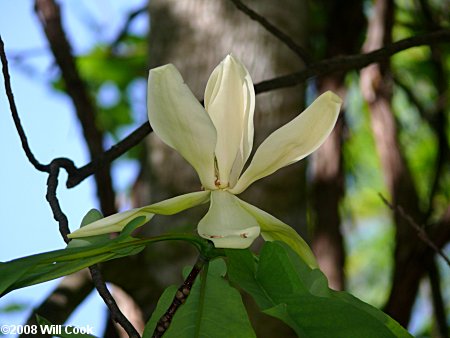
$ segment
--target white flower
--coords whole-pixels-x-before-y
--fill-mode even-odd
[[[139,216],[146,216],[144,223],[156,214],[173,214],[200,204],[210,202],[210,209],[197,226],[200,236],[210,240],[219,248],[248,248],[260,232],[265,240],[282,240],[291,246],[312,266],[316,265],[314,257],[306,243],[291,227],[265,212],[235,196],[243,191],[251,184],[283,167],[298,161],[316,150],[330,134],[336,122],[342,102],[340,98],[330,91],[321,95],[300,115],[271,134],[256,151],[248,168],[242,173],[243,168],[251,153],[254,133],[253,118],[255,103],[255,95],[252,81],[246,67],[230,54],[215,68],[210,77],[205,90],[205,108],[201,105],[184,82],[178,70],[171,64],[150,70],[148,85],[148,114],[150,123],[155,133],[168,145],[180,153],[196,170],[204,190],[180,196],[148,206],[113,215],[85,226],[71,234],[71,238],[90,236],[121,230],[129,221]]]

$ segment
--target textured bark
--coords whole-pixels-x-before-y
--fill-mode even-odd
[[[331,288],[338,290],[343,290],[345,286],[344,268],[345,254],[343,239],[340,227],[341,221],[339,210],[339,205],[344,193],[344,177],[342,161],[342,149],[344,125],[343,110],[340,119],[329,138],[313,155],[313,164],[312,169],[313,181],[312,190],[313,222],[314,228],[312,246],[320,267],[327,277]],[[326,58],[353,53],[359,49],[359,36],[364,27],[365,21],[362,9],[362,1],[356,0],[342,2],[338,1],[330,1],[327,8],[329,20],[326,32],[327,45],[325,54]],[[331,90],[337,93],[344,99],[346,91],[344,81],[344,75],[339,73],[320,78],[318,85],[319,92]]]

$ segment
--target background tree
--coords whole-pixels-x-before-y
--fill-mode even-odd
[[[113,43],[96,45],[88,55],[72,56],[57,6],[50,0],[36,0],[36,10],[61,74],[54,84],[69,95],[81,124],[92,160],[102,156],[104,134],[111,134],[120,139],[118,128],[132,120],[133,105],[128,91],[135,78],[145,78],[147,68],[170,62],[178,67],[189,85],[200,100],[209,72],[226,53],[233,52],[248,66],[255,83],[286,74],[293,74],[259,86],[269,92],[258,96],[256,145],[270,132],[296,115],[301,108],[304,94],[333,90],[346,97],[347,104],[332,136],[315,155],[308,176],[304,165],[291,166],[247,192],[246,199],[283,219],[308,239],[306,226],[309,220],[313,248],[332,288],[345,289],[344,266],[349,272],[349,287],[364,298],[377,267],[359,268],[354,256],[367,264],[373,258],[355,250],[359,226],[351,226],[375,216],[377,223],[390,222],[387,218],[373,215],[385,214],[388,208],[376,194],[380,190],[392,199],[392,224],[396,230],[393,258],[392,286],[385,309],[404,326],[408,324],[421,279],[426,273],[429,277],[435,314],[429,327],[423,333],[449,336],[435,250],[419,239],[408,218],[421,225],[432,242],[441,249],[449,240],[448,101],[448,47],[434,42],[449,41],[447,8],[438,3],[377,0],[373,3],[358,1],[324,1],[311,3],[285,0],[282,6],[269,1],[247,1],[250,10],[238,1],[150,1],[150,36],[132,36],[125,28]],[[177,247],[170,244],[148,249],[139,255],[103,264],[104,277],[131,295],[122,304],[135,303],[140,310],[134,323],[142,329],[142,320],[149,317],[162,290],[167,284],[180,283],[178,271],[192,260],[183,246]],[[142,205],[197,188],[194,173],[175,153],[164,146],[152,135],[130,156],[142,166],[131,196],[135,205]],[[86,273],[64,278],[55,293],[70,292],[70,302],[58,306],[50,296],[37,311],[55,323],[63,323],[93,287]],[[374,59],[362,57],[359,62],[353,58],[318,63],[314,61],[383,48],[400,38],[438,30],[447,27],[446,35],[434,41],[430,39],[421,42],[432,46],[401,53],[391,60],[389,53]],[[108,160],[103,159],[105,164],[94,171],[100,204],[105,214],[114,213],[115,207]],[[95,106],[94,101],[105,81],[111,81],[120,92],[120,100],[111,107]],[[192,223],[199,219],[201,211],[183,215],[179,220],[163,219],[144,230],[154,233],[170,225]],[[291,45],[276,38],[270,23],[292,38]],[[254,318],[258,336],[272,335],[261,323],[264,318]],[[377,162],[366,117],[369,111],[380,167]],[[144,6],[129,15],[129,20],[147,13]],[[360,77],[350,70],[357,70],[374,61],[378,61],[362,71]],[[71,278],[76,278],[76,288],[66,288]],[[384,294],[374,302],[382,307]],[[312,195],[307,209],[307,187]],[[376,246],[376,240],[368,239],[366,244]],[[364,5],[369,9],[367,19],[363,12]],[[313,76],[317,78],[305,85],[305,80]],[[113,332],[110,326],[105,336],[111,337]],[[362,105],[361,93],[369,106]],[[303,85],[276,91],[272,89]],[[347,264],[345,251],[351,252]]]

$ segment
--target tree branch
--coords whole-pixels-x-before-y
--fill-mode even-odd
[[[397,53],[413,47],[437,44],[446,42],[450,42],[450,29],[446,29],[408,38],[401,40],[371,52],[363,54],[357,54],[337,57],[316,62],[310,65],[307,69],[294,73],[263,81],[255,85],[255,91],[257,94],[273,90],[297,85],[312,77],[326,75],[337,71],[344,72],[352,70],[358,70],[367,66],[372,63],[376,63],[387,59]]]
[[[432,295],[432,301],[436,319],[437,327],[441,338],[448,338],[449,334],[447,324],[447,319],[446,312],[441,289],[440,274],[436,263],[433,257],[429,265],[427,270],[429,278]]]
[[[142,14],[147,12],[148,10],[148,4],[145,4],[145,5],[139,8],[132,11],[128,14],[123,26],[120,30],[116,37],[112,42],[109,47],[114,50],[121,41],[125,38],[127,34],[131,24],[135,18]]]
[[[39,162],[35,157],[31,150],[24,130],[21,124],[20,118],[18,114],[17,108],[12,90],[11,85],[10,77],[8,67],[8,62],[5,51],[4,47],[4,43],[0,34],[0,56],[2,64],[2,70],[4,79],[5,89],[9,104],[11,113],[18,133],[21,141],[22,147],[30,163],[39,171],[49,172],[49,165],[44,165]]]
[[[423,226],[422,227],[417,224],[412,217],[405,212],[401,206],[395,206],[388,202],[386,198],[379,192],[379,196],[382,200],[391,210],[399,215],[416,231],[418,236],[423,242],[444,259],[450,267],[450,259],[446,255],[442,249],[440,248],[430,239]]]
[[[130,338],[140,338],[141,336],[137,331],[132,324],[121,311],[117,305],[113,297],[107,288],[105,283],[103,280],[98,264],[89,267],[90,272],[95,286],[98,292],[104,301],[108,308],[114,321],[120,325],[126,332]]]
[[[96,109],[88,92],[86,85],[80,76],[67,38],[61,22],[60,9],[54,0],[35,0],[35,10],[41,22],[56,62],[61,70],[61,75],[64,81],[67,93],[72,100],[76,113],[81,125],[84,137],[86,141],[91,159],[95,159],[103,154],[103,135],[97,127],[95,116]],[[107,163],[95,173],[95,180],[97,187],[97,192],[102,212],[106,216],[117,212],[115,205],[115,194],[112,185],[110,169],[110,163]]]
[[[157,324],[153,333],[152,338],[158,338],[162,337],[169,327],[176,312],[181,305],[184,304],[191,291],[193,285],[198,275],[208,261],[207,259],[200,255],[197,260],[191,271],[182,285],[178,289],[173,299],[171,304],[168,309],[164,314],[159,320]]]
[[[147,121],[126,137],[95,159],[82,167],[78,168],[71,175],[70,173],[66,183],[68,188],[75,187],[85,179],[99,170],[103,166],[113,161],[141,142],[143,138],[153,131],[148,121]]]
[[[283,43],[297,55],[301,58],[303,62],[307,65],[311,64],[313,60],[311,56],[307,51],[297,44],[287,35],[280,30],[275,26],[268,21],[268,20],[251,9],[239,0],[230,0],[236,7],[238,9],[245,14],[251,19],[257,22],[270,33]]]

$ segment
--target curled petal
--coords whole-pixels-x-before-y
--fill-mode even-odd
[[[330,91],[328,91],[320,96],[304,111],[294,119],[271,134],[260,146],[257,150],[248,168],[239,179],[235,187],[229,190],[234,194],[238,194],[245,190],[250,184],[257,180],[269,175],[279,169],[288,165],[296,162],[307,156],[318,148],[330,134],[337,120],[342,101],[339,97]]]
[[[208,212],[198,224],[198,234],[202,237],[212,241],[217,248],[226,248],[241,249],[249,247],[252,243],[260,234],[260,228],[257,221],[246,211],[240,206],[238,198],[226,191],[220,190],[211,191],[211,204]]]
[[[213,71],[208,81],[205,92],[205,107],[213,122],[217,131],[217,142],[215,150],[220,182],[220,187],[224,188],[235,184],[252,149],[254,129],[253,124],[253,118],[255,103],[255,96],[253,83],[249,74],[244,65],[231,55],[228,55]]]
[[[267,241],[276,241],[274,240],[282,241],[289,245],[311,268],[317,268],[318,266],[316,259],[309,246],[297,232],[293,228],[266,212],[248,203],[238,199],[239,202],[243,209],[253,216],[259,222],[262,237]]]
[[[144,216],[145,218],[140,225],[147,223],[155,214],[167,215],[171,215],[201,204],[205,203],[209,201],[209,191],[200,191],[179,196],[169,199],[147,206],[130,210],[124,212],[111,215],[84,226],[68,235],[69,238],[76,238],[85,237],[115,232],[119,232],[132,220],[140,216]]]
[[[157,135],[168,145],[176,150],[194,167],[200,178],[201,183],[205,188],[214,189],[215,174],[214,169],[214,151],[216,143],[216,131],[209,116],[185,83],[179,72],[171,63],[151,70],[149,74],[148,87],[148,115],[150,124]]]

